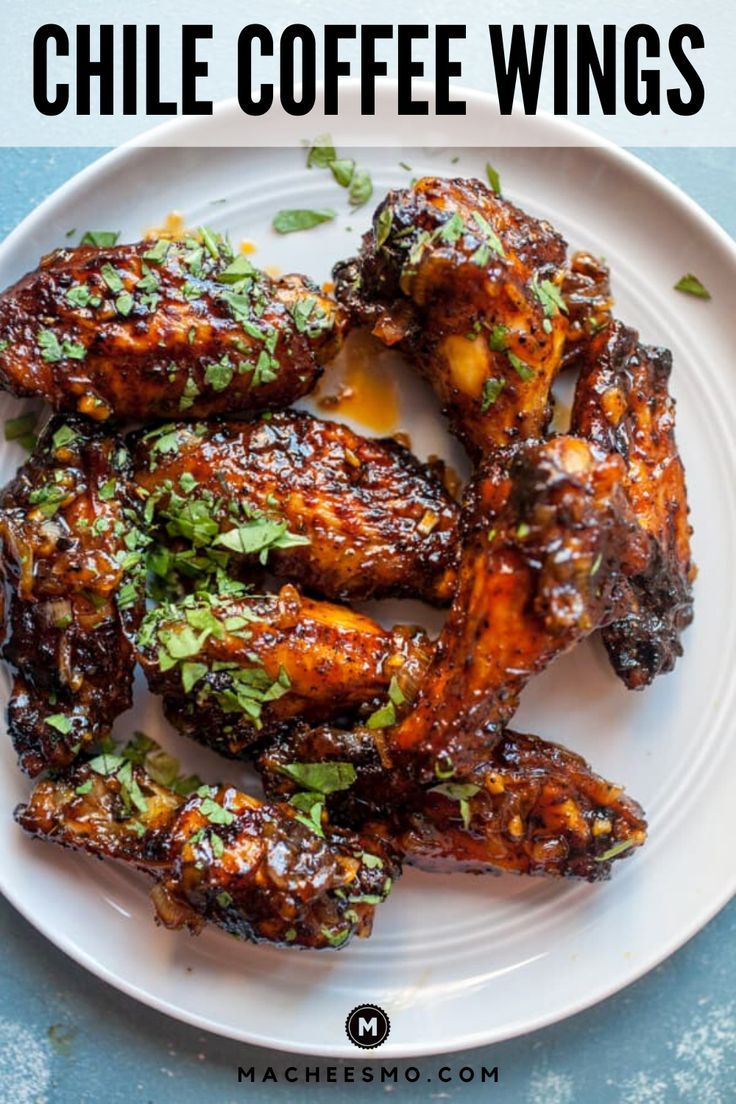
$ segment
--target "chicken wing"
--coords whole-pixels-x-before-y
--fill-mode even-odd
[[[476,460],[494,447],[543,434],[550,414],[550,387],[560,365],[568,326],[565,303],[560,289],[564,274],[565,243],[549,224],[530,217],[476,180],[424,178],[409,188],[390,192],[374,215],[372,229],[364,236],[360,257],[335,266],[336,295],[357,323],[368,326],[386,345],[399,345],[435,388],[453,430]]]
[[[44,396],[56,410],[80,412],[95,419],[198,416],[284,407],[310,390],[338,345],[342,324],[334,303],[300,275],[274,280],[253,267],[245,256],[234,256],[226,240],[205,230],[200,237],[173,243],[165,239],[101,248],[90,246],[58,250],[0,296],[0,386],[17,395]]]
[[[682,652],[681,633],[693,621],[692,588],[695,572],[690,553],[690,534],[685,476],[675,440],[675,405],[667,387],[673,361],[669,350],[641,345],[636,332],[615,320],[585,344],[585,357],[575,396],[571,429],[602,447],[620,453],[626,464],[626,489],[638,521],[653,542],[649,566],[629,579],[630,609],[605,628],[602,635],[615,671],[630,689],[640,689],[652,682],[656,675],[671,671]]]
[[[517,709],[519,695],[528,679],[597,628],[620,615],[627,596],[622,592],[621,577],[644,569],[650,544],[634,519],[622,485],[625,473],[622,459],[575,438],[562,436],[543,442],[526,442],[499,452],[483,466],[468,492],[463,516],[465,532],[456,596],[413,710],[385,736],[398,761],[408,761],[424,780],[449,769],[463,773]]]
[[[324,772],[338,768],[348,785],[332,790],[326,798],[331,820],[390,841],[404,861],[434,872],[485,871],[579,877],[592,881],[608,878],[613,860],[629,855],[646,840],[646,824],[639,806],[614,785],[595,775],[581,757],[536,737],[506,731],[464,778],[439,779],[420,787],[403,772],[384,767],[373,734],[364,728],[351,731],[306,728],[293,732],[263,751],[257,762],[269,800],[287,800],[297,787],[295,780],[309,769],[319,778],[318,763]]]
[[[0,533],[3,571],[10,590],[9,620],[10,638],[2,654],[18,669],[9,706],[9,729],[23,769],[30,774],[69,763],[82,745],[108,732],[115,717],[130,706],[134,660],[128,635],[143,614],[143,551],[147,541],[139,526],[135,497],[131,495],[129,455],[122,441],[79,417],[52,419],[31,457],[0,495]]]
[[[303,598],[293,586],[287,585],[277,595],[215,598],[193,595],[176,605],[163,605],[147,616],[138,637],[138,655],[152,691],[163,696],[166,715],[178,729],[231,756],[239,756],[256,742],[299,718],[315,723],[372,709],[387,693],[393,678],[406,696],[413,693],[425,670],[432,650],[423,632],[401,626],[387,631],[369,618],[345,607]]]
[[[153,781],[143,769],[121,755],[104,754],[56,779],[38,782],[27,804],[16,809],[16,821],[32,835],[99,856],[120,860],[152,876],[156,882],[152,895],[157,920],[168,928],[187,928],[196,934],[207,921],[242,939],[313,948],[340,947],[354,934],[369,936],[376,905],[386,897],[399,868],[381,842],[344,831],[331,831],[314,808],[312,820],[290,804],[267,805],[229,786],[204,786],[187,798]]]
[[[398,443],[365,439],[341,424],[317,419],[303,412],[289,411],[251,422],[180,423],[137,435],[133,449],[137,484],[145,496],[147,515],[170,538],[181,538],[200,553],[197,560],[205,570],[211,565],[206,552],[215,550],[217,563],[268,562],[269,569],[329,598],[357,600],[390,596],[417,596],[436,603],[449,602],[455,584],[459,510],[435,474]]]

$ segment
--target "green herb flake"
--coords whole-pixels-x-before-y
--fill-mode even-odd
[[[327,762],[323,763],[296,763],[284,764],[279,767],[280,771],[309,790],[325,795],[350,788],[355,781],[357,776],[354,766],[347,762]]]
[[[124,284],[120,275],[111,263],[106,263],[101,266],[100,273],[106,285],[113,294],[118,294],[124,291]]]
[[[506,384],[506,380],[502,378],[487,378],[484,382],[483,386],[481,404],[481,412],[485,414],[498,399]]]
[[[71,731],[72,727],[72,722],[71,718],[64,714],[53,714],[45,718],[45,723],[52,728],[64,735],[68,735]]]
[[[167,239],[158,239],[146,252],[142,254],[142,259],[158,265],[162,265],[167,256],[172,243]]]
[[[226,826],[232,824],[235,819],[235,815],[229,810],[215,801],[211,797],[207,796],[202,799],[199,809],[200,813],[208,819],[209,823]]]
[[[80,796],[89,793],[92,789],[93,784],[92,779],[87,779],[75,788],[75,794]]]
[[[607,862],[634,846],[634,840],[629,839],[619,841],[599,856],[595,856],[595,862]]]
[[[115,306],[117,311],[121,316],[126,317],[130,314],[134,306],[134,296],[129,292],[124,292],[119,295],[115,301]]]
[[[326,208],[324,209],[287,209],[281,210],[273,217],[272,226],[277,233],[283,234],[310,229],[336,218],[336,212],[332,209]]]
[[[459,802],[461,816],[465,829],[469,829],[471,818],[469,799],[480,791],[480,786],[470,783],[461,783],[445,782],[431,788],[430,792],[436,792]]]
[[[520,378],[526,382],[532,379],[535,375],[534,369],[523,361],[513,353],[509,351],[507,354],[508,360]]]
[[[218,362],[208,365],[205,370],[205,383],[209,386],[216,392],[220,392],[226,389],[231,382],[234,374],[234,368],[229,358],[226,353]]]
[[[258,275],[258,271],[245,255],[240,255],[233,260],[227,267],[215,277],[218,282],[229,284],[235,284],[245,279],[251,278]]]
[[[396,713],[393,701],[389,700],[386,704],[380,707],[367,719],[366,725],[369,730],[381,729],[392,726],[396,723]]]
[[[711,294],[696,275],[689,273],[680,278],[674,286],[675,290],[704,300],[708,300],[712,298]]]
[[[221,908],[226,909],[232,904],[233,900],[232,895],[228,891],[224,890],[217,894],[216,901]]]
[[[388,693],[390,701],[396,706],[399,706],[405,704],[407,700],[397,680],[396,676],[392,676],[389,686]]]
[[[332,162],[336,161],[336,151],[330,135],[328,134],[322,134],[314,139],[309,145],[307,157],[307,168],[317,167],[322,168],[330,167]]]
[[[373,193],[373,187],[372,180],[369,173],[364,170],[356,170],[352,176],[350,183],[348,197],[349,203],[354,209],[364,205],[371,197]]]
[[[389,236],[391,231],[393,219],[393,213],[391,207],[387,205],[381,209],[374,222],[374,232],[376,249],[382,248]]]
[[[568,309],[559,287],[551,281],[547,279],[539,281],[535,272],[530,285],[532,292],[541,304],[547,318],[551,318],[558,312],[567,313]]]
[[[120,235],[119,231],[114,232],[105,230],[87,230],[80,239],[80,244],[84,245],[87,244],[102,248],[109,248],[116,245]]]
[[[488,181],[492,191],[497,194],[501,193],[500,177],[499,173],[488,161],[485,166],[486,174]]]
[[[339,185],[346,188],[350,186],[355,172],[355,162],[350,159],[338,159],[330,162],[329,166],[336,181]]]

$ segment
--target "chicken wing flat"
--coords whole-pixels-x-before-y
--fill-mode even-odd
[[[166,715],[178,729],[231,756],[239,756],[256,742],[299,718],[314,723],[371,710],[387,694],[393,678],[406,696],[413,693],[427,666],[432,649],[424,633],[401,626],[387,631],[369,618],[346,607],[304,598],[289,584],[278,595],[214,598],[193,595],[176,604],[163,605],[146,617],[138,638],[138,655],[152,691],[163,696]]]
[[[8,620],[10,638],[2,654],[17,670],[9,708],[9,729],[23,769],[30,774],[69,763],[80,746],[108,732],[115,717],[131,705],[134,658],[128,635],[143,614],[143,550],[147,540],[138,526],[137,500],[131,493],[129,456],[123,442],[80,417],[53,418],[31,457],[0,495],[0,533],[3,571],[10,593]]]
[[[201,236],[174,243],[165,239],[102,248],[87,246],[55,251],[0,297],[0,386],[16,395],[44,397],[56,410],[80,412],[95,419],[193,416],[284,407],[310,390],[337,347],[341,326],[335,304],[299,275],[274,280],[253,267],[244,255],[234,257],[227,240],[204,230]]]
[[[147,516],[159,526],[165,538],[181,538],[199,552],[197,562],[208,568],[207,549],[217,552],[217,562],[268,562],[269,569],[329,598],[357,600],[390,596],[415,596],[437,603],[449,602],[455,584],[459,510],[436,475],[396,442],[365,439],[342,424],[317,419],[303,412],[289,411],[251,422],[179,423],[138,435],[133,449],[137,483],[146,501]]]
[[[568,325],[561,285],[564,275],[565,243],[549,224],[530,217],[476,180],[424,178],[409,188],[390,192],[375,214],[358,258],[335,267],[336,295],[357,323],[368,326],[387,345],[397,345],[418,367],[436,390],[452,429],[475,459],[516,439],[542,436],[550,415],[550,387],[561,363]]]
[[[122,756],[104,754],[57,779],[38,782],[27,804],[16,809],[16,819],[28,833],[102,857],[120,860],[152,876],[156,882],[152,895],[157,920],[168,928],[187,928],[196,933],[209,922],[242,939],[313,948],[341,947],[353,934],[369,936],[376,905],[387,895],[399,868],[379,841],[329,829],[320,819],[310,820],[294,804],[267,805],[229,786],[204,786],[187,798],[153,781],[141,768]]]
[[[682,652],[681,633],[693,621],[692,588],[695,570],[691,559],[687,496],[684,470],[675,441],[675,406],[667,388],[673,362],[669,350],[641,345],[636,332],[616,320],[588,341],[572,414],[572,429],[604,448],[619,452],[626,464],[626,488],[637,519],[653,543],[649,566],[629,579],[630,609],[604,629],[603,638],[615,671],[630,689],[642,689],[659,674],[671,671]]]
[[[595,775],[581,757],[536,737],[506,731],[464,778],[446,780],[419,787],[400,771],[384,768],[373,734],[364,728],[349,732],[326,728],[296,730],[264,751],[257,761],[269,799],[284,801],[297,789],[296,779],[310,772],[318,779],[320,766],[330,783],[339,770],[344,786],[332,789],[326,799],[332,822],[360,828],[363,832],[391,842],[404,861],[434,872],[505,872],[577,877],[592,881],[608,878],[613,860],[629,855],[646,840],[646,824],[640,807],[616,786]]]
[[[625,472],[621,456],[605,453],[581,439],[562,436],[543,442],[526,442],[500,451],[483,466],[468,492],[463,515],[465,532],[456,596],[413,710],[385,735],[393,752],[426,779],[450,769],[462,773],[516,710],[520,693],[528,679],[597,628],[619,616],[627,594],[622,594],[621,577],[644,569],[650,546],[632,514],[623,485]]]

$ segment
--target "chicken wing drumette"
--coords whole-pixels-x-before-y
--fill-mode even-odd
[[[529,678],[596,629],[623,614],[629,599],[621,578],[645,570],[650,543],[633,516],[623,485],[625,473],[622,459],[577,438],[561,436],[542,442],[526,442],[500,451],[482,467],[468,490],[463,516],[465,532],[456,595],[413,710],[385,735],[392,754],[426,779],[450,768],[463,774],[516,711],[519,695]]]
[[[175,560],[184,566],[211,568],[213,550],[218,564],[228,558],[230,569],[268,558],[269,569],[329,598],[356,599],[413,595],[439,604],[450,600],[455,581],[459,510],[436,475],[396,442],[367,440],[341,424],[317,419],[303,412],[289,411],[251,422],[180,423],[137,435],[133,448],[137,483],[145,497],[147,514],[168,541],[180,540],[197,554]]]
[[[336,295],[357,323],[371,327],[373,333],[388,345],[397,345],[414,362],[436,390],[453,430],[475,458],[519,438],[538,437],[544,432],[550,413],[550,387],[561,363],[568,325],[561,289],[565,262],[565,243],[548,223],[532,218],[476,180],[425,178],[406,189],[391,191],[375,213],[371,230],[365,235],[360,256],[335,267]]]
[[[102,431],[82,418],[53,418],[32,455],[0,496],[0,533],[3,571],[9,588],[8,628],[11,635],[3,654],[17,670],[9,706],[9,729],[23,769],[33,775],[48,767],[59,767],[70,762],[80,746],[108,732],[115,717],[130,706],[134,660],[128,635],[143,614],[143,555],[146,539],[140,529],[135,497],[131,493],[129,456],[121,439]]]
[[[592,881],[608,878],[613,860],[628,855],[645,841],[647,828],[641,809],[616,786],[595,775],[581,757],[536,737],[506,731],[463,779],[440,779],[421,787],[400,771],[382,765],[381,747],[367,728],[345,731],[327,728],[304,729],[284,737],[261,753],[257,762],[269,799],[284,801],[296,791],[300,777],[325,778],[330,820],[388,840],[405,861],[432,871],[486,871],[580,877]]]
[[[104,754],[56,779],[38,782],[27,804],[16,809],[16,819],[28,833],[105,858],[120,860],[152,876],[156,882],[152,895],[157,920],[168,928],[187,928],[196,934],[208,921],[243,939],[313,948],[340,947],[353,935],[369,936],[376,905],[388,894],[398,866],[380,841],[345,831],[331,831],[315,807],[305,816],[296,804],[264,804],[230,786],[204,786],[187,798],[153,781],[141,767],[118,755]]]
[[[176,242],[163,239],[109,247],[84,246],[56,251],[0,296],[0,386],[16,395],[43,396],[57,410],[80,412],[96,419],[195,416],[284,407],[310,390],[338,346],[342,326],[335,304],[302,276],[293,275],[274,280],[252,266],[245,256],[234,257],[227,241],[205,230],[199,237]]]
[[[164,604],[147,616],[138,638],[138,655],[152,691],[163,696],[166,715],[178,729],[231,756],[239,756],[256,742],[301,718],[313,723],[370,712],[388,691],[393,679],[404,695],[412,696],[429,662],[431,647],[424,633],[400,626],[388,631],[369,618],[346,607],[303,598],[293,586],[287,584],[278,595],[217,598],[191,596],[176,604]]]
[[[618,452],[626,463],[626,489],[636,517],[651,541],[652,553],[648,566],[629,579],[630,609],[604,629],[603,638],[616,673],[632,689],[642,689],[658,674],[671,671],[682,651],[681,634],[693,619],[692,588],[695,572],[690,553],[690,533],[685,475],[675,439],[675,404],[667,389],[673,361],[669,350],[641,345],[636,332],[615,320],[584,344],[585,354],[574,403],[571,428],[603,448]]]

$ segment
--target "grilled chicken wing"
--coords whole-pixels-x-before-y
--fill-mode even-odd
[[[545,442],[526,442],[499,452],[481,470],[468,492],[464,512],[465,535],[456,596],[413,710],[385,735],[393,752],[426,779],[451,768],[462,773],[517,709],[519,694],[529,678],[601,625],[619,615],[626,598],[620,576],[644,569],[650,546],[633,517],[623,488],[624,466],[620,456],[606,454],[580,439],[560,436]]]
[[[95,419],[193,416],[284,407],[310,390],[337,347],[341,326],[335,304],[302,277],[294,275],[275,280],[254,268],[244,256],[234,257],[227,241],[206,231],[201,240],[142,242],[105,248],[89,246],[59,250],[42,259],[41,266],[0,295],[0,386],[17,395],[44,396],[56,410],[78,411]]]
[[[23,828],[34,835],[102,857],[121,860],[152,876],[156,882],[152,895],[157,920],[169,928],[188,928],[196,934],[208,921],[243,939],[312,948],[341,947],[352,935],[369,936],[376,904],[386,896],[399,869],[379,841],[346,832],[332,831],[319,820],[310,821],[294,804],[266,805],[229,786],[203,786],[188,799],[155,782],[139,767],[123,757],[107,754],[68,772],[62,778],[38,782],[27,804],[16,809],[16,818]]]
[[[478,180],[423,178],[410,188],[391,192],[374,214],[372,229],[365,235],[360,257],[335,267],[336,295],[356,322],[368,326],[386,345],[399,345],[435,388],[453,430],[474,458],[517,439],[541,436],[550,415],[549,389],[561,363],[568,324],[560,288],[564,275],[565,243],[548,223],[536,220],[497,195]]]
[[[632,689],[642,689],[658,674],[671,671],[682,651],[681,632],[692,622],[692,587],[695,571],[691,558],[685,475],[675,439],[675,406],[667,388],[673,360],[668,350],[640,345],[637,332],[615,320],[587,342],[572,414],[572,429],[602,447],[620,453],[626,464],[626,488],[638,521],[653,542],[649,566],[629,579],[630,609],[603,630],[603,638],[616,673]]]
[[[127,635],[143,615],[143,550],[147,540],[139,528],[136,501],[130,490],[130,459],[121,439],[103,433],[83,418],[53,418],[31,457],[0,496],[0,533],[3,571],[10,590],[9,621],[10,638],[2,654],[18,669],[9,706],[9,729],[23,769],[33,775],[48,767],[60,767],[71,761],[80,745],[108,732],[115,717],[130,706],[134,657]]]
[[[196,563],[212,567],[207,552],[215,550],[218,564],[228,557],[231,565],[268,559],[268,568],[330,598],[363,599],[392,595],[417,596],[439,604],[450,600],[455,582],[459,510],[436,476],[396,442],[367,440],[340,424],[320,420],[302,412],[289,411],[251,422],[180,423],[137,436],[134,451],[137,484],[146,498],[148,516],[171,538],[181,538],[197,550]]]
[[[294,732],[266,749],[257,761],[269,799],[286,800],[296,789],[294,775],[303,776],[306,764],[339,765],[344,786],[332,790],[326,798],[332,820],[390,841],[405,861],[431,871],[491,871],[578,877],[593,881],[609,877],[612,860],[628,855],[646,839],[646,824],[640,806],[623,794],[622,789],[595,775],[581,757],[536,737],[506,731],[465,777],[418,786],[402,772],[385,768],[372,733],[364,728],[349,732],[326,728],[304,729]]]
[[[231,756],[238,756],[255,742],[299,718],[315,723],[368,710],[387,693],[393,677],[407,695],[416,687],[428,664],[431,647],[424,633],[401,626],[387,631],[369,618],[345,607],[301,597],[294,587],[287,584],[278,595],[217,598],[191,596],[177,605],[163,605],[147,616],[138,638],[138,656],[152,690],[163,696],[165,712],[175,727]]]

